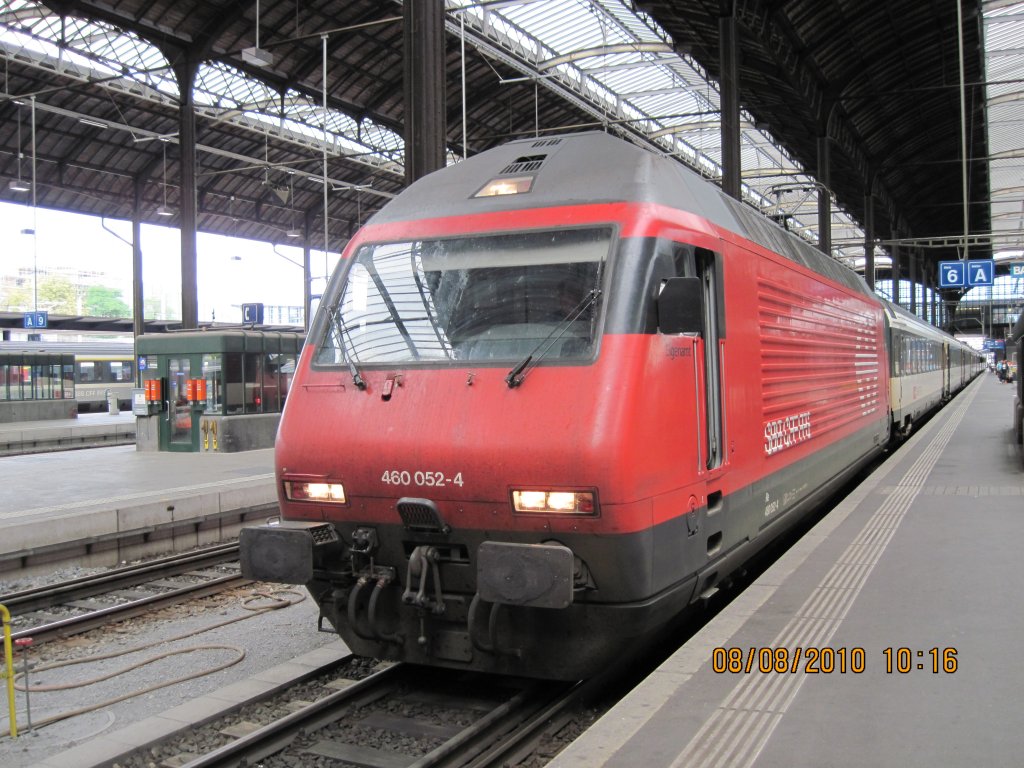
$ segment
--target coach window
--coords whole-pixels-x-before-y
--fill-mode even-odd
[[[117,382],[125,382],[133,380],[133,367],[130,362],[120,361],[110,361],[111,380]]]

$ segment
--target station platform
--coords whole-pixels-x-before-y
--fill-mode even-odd
[[[220,454],[196,453],[139,452],[131,445],[80,450],[9,456],[0,461],[0,580],[6,571],[26,568],[26,576],[43,569],[60,549],[62,560],[70,545],[81,549],[76,564],[86,567],[109,566],[147,554],[176,551],[232,537],[244,522],[261,522],[278,510],[273,473],[273,449]]]
[[[76,419],[58,419],[11,423],[0,423],[0,456],[16,454],[113,445],[134,444],[136,436],[136,418],[130,411],[123,411],[114,416],[108,413],[80,414]]]
[[[1010,424],[1013,389],[984,372],[825,518],[622,701],[551,762],[548,768],[729,766],[767,768],[800,766],[1018,766],[1024,754],[1024,728],[1020,727],[1020,696],[1024,682],[1019,646],[1024,633],[1024,470]]]

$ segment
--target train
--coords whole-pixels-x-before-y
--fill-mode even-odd
[[[980,372],[983,359],[969,347],[871,292],[861,276],[674,161],[626,140],[600,132],[513,141],[423,177],[382,208],[348,243],[309,332],[277,435],[274,461],[281,517],[240,532],[242,572],[256,580],[305,585],[319,606],[319,630],[336,632],[356,654],[460,670],[567,680],[591,677],[689,614],[770,542],[802,519]]]
[[[74,355],[74,395],[79,413],[108,410],[108,392],[113,393],[117,400],[120,408],[130,410],[132,397],[131,391],[135,384],[135,362],[133,345],[130,340],[126,342],[110,341],[41,341],[37,342],[21,341],[0,341],[0,362],[14,359],[22,353],[44,352]]]

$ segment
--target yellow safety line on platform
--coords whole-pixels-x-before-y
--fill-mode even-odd
[[[0,604],[0,616],[2,616],[5,671],[6,684],[8,696],[10,732],[12,738],[17,737],[16,707],[15,700],[14,680],[13,657],[10,626],[11,618],[9,611],[4,605]]]

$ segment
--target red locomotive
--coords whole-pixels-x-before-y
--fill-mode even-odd
[[[301,357],[277,438],[275,459],[283,521],[242,531],[243,570],[250,578],[306,584],[326,619],[356,653],[432,665],[573,680],[594,674],[639,639],[669,623],[886,447],[894,430],[890,403],[902,372],[888,351],[896,311],[870,292],[857,275],[672,161],[600,132],[513,142],[432,174],[407,188],[353,238],[327,291]],[[977,360],[949,336],[934,405],[971,377]],[[899,314],[902,335],[924,324]]]

